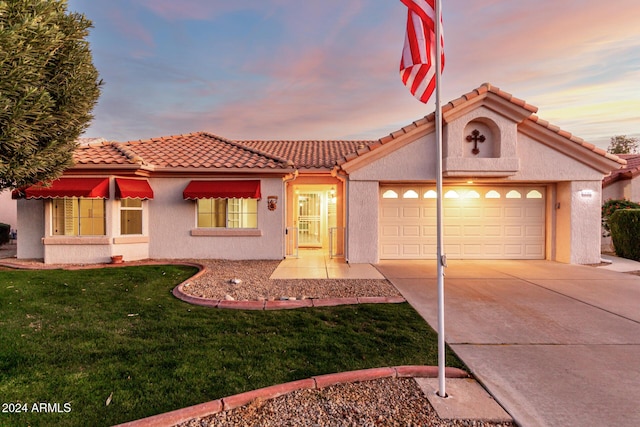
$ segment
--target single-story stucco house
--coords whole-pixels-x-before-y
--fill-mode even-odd
[[[178,258],[279,259],[296,253],[298,247],[324,248],[352,263],[376,263],[382,259],[435,259],[435,157],[434,118],[432,114],[376,141],[234,141],[204,132],[139,141],[98,143],[79,147],[75,153],[75,165],[49,187],[35,186],[13,192],[18,201],[19,223],[18,258],[42,258],[47,263],[107,263],[113,255],[123,255],[125,260]],[[443,106],[444,248],[449,259],[544,259],[570,263],[597,263],[600,259],[600,212],[603,178],[626,162],[554,126],[534,115],[538,109],[488,83]]]

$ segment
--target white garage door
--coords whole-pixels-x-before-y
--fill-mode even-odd
[[[545,187],[475,187],[445,186],[443,202],[444,217],[443,222],[445,253],[449,259],[545,259]],[[417,186],[384,186],[380,187],[380,259],[432,259],[436,257],[436,198],[435,187]]]

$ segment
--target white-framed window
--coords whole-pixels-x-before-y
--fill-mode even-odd
[[[230,198],[226,199],[197,199],[197,228],[257,228],[257,199],[247,199]]]
[[[97,236],[106,234],[105,217],[105,199],[69,197],[71,198],[54,198],[52,201],[52,235],[57,236]]]
[[[143,234],[143,201],[140,199],[125,198],[120,200],[120,235],[139,235]]]

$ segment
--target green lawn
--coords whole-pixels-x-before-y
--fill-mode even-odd
[[[437,339],[435,334],[408,304],[368,305],[263,312],[222,310],[192,306],[171,296],[171,289],[196,271],[191,267],[173,266],[145,266],[74,271],[0,271],[0,382],[0,426],[103,426],[129,421],[253,389],[321,374],[373,367],[413,364],[437,365]],[[449,352],[447,366],[463,367],[460,361]],[[15,414],[17,402],[28,413]]]

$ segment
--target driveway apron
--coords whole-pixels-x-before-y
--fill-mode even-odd
[[[449,261],[445,279],[445,340],[465,363],[476,377],[521,426],[640,426],[640,276],[599,269],[594,267],[562,264],[548,261]],[[433,328],[437,330],[437,286],[435,261],[382,261],[377,267],[399,290],[408,301]]]

